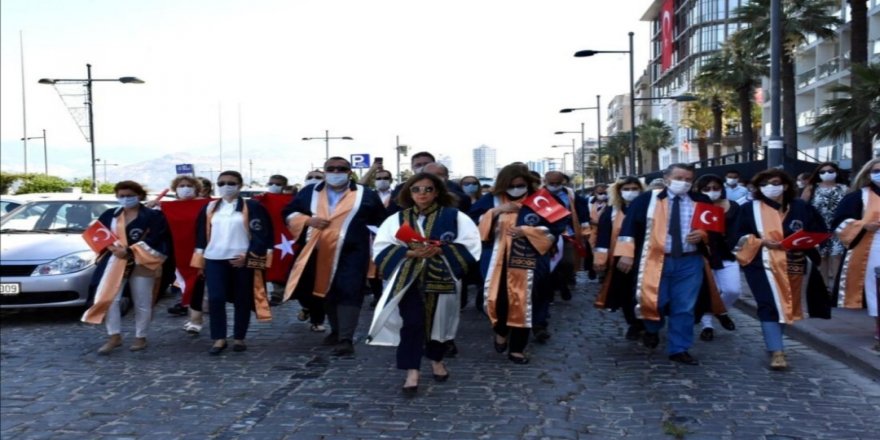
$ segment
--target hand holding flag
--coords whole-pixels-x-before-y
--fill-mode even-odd
[[[416,231],[407,223],[403,223],[399,228],[394,237],[405,243],[423,243],[427,245],[435,245],[440,246],[442,242],[435,240],[428,240]]]
[[[800,230],[785,238],[781,243],[782,247],[787,250],[808,250],[820,244],[831,237],[831,233],[819,232],[808,232],[804,230]]]
[[[541,188],[523,201],[523,205],[528,207],[549,222],[554,223],[562,219],[572,213],[556,200],[545,188]]]
[[[99,221],[95,221],[83,232],[82,236],[87,245],[96,253],[99,254],[110,245],[117,241],[118,237],[109,230],[104,224]]]
[[[691,228],[695,230],[703,230],[721,233],[725,233],[725,213],[723,207],[701,202],[696,202],[695,211],[692,220]]]

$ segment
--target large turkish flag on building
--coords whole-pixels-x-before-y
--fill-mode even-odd
[[[197,221],[199,213],[211,200],[206,198],[204,199],[180,200],[166,201],[161,203],[161,208],[167,220],[174,243],[174,252],[176,268],[183,282],[182,288],[183,294],[181,300],[182,305],[189,306],[198,275],[198,269],[191,267],[190,264],[195,248]]]
[[[255,198],[265,207],[272,222],[275,237],[273,242],[275,242],[271,265],[266,272],[266,280],[271,282],[282,283],[286,283],[289,272],[293,264],[294,259],[294,255],[297,249],[294,243],[294,239],[291,235],[288,229],[285,221],[282,217],[282,209],[293,200],[293,195],[289,194],[283,194],[265,193]]]
[[[661,74],[671,67],[673,55],[674,23],[674,4],[673,0],[666,0],[663,5],[660,13],[661,33]]]

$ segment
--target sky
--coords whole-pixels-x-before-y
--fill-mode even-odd
[[[354,141],[330,140],[330,156],[366,153],[385,158],[385,168],[395,171],[395,136],[413,152],[424,150],[451,157],[455,176],[473,173],[472,150],[484,144],[497,149],[499,164],[563,156],[563,149],[550,146],[570,143],[574,135],[554,135],[554,131],[578,131],[584,121],[588,138],[597,135],[594,110],[560,114],[560,108],[595,106],[595,96],[601,94],[603,127],[611,97],[628,91],[628,55],[607,54],[575,59],[572,54],[581,49],[626,50],[628,31],[635,32],[636,76],[647,67],[650,24],[639,20],[652,0],[550,0],[542,2],[511,0],[449,0],[442,2],[390,0],[251,1],[5,0],[0,4],[0,169],[17,172],[23,171],[23,101],[29,137],[47,133],[50,174],[71,178],[90,175],[89,145],[53,87],[36,83],[41,78],[84,79],[87,63],[92,63],[92,77],[102,80],[134,75],[146,83],[95,82],[93,86],[96,157],[122,166],[181,152],[213,158],[226,169],[239,169],[239,143],[245,168],[252,159],[255,177],[280,172],[298,183],[310,168],[323,164],[325,141],[302,141],[302,137],[354,137]],[[42,139],[28,142],[28,171],[43,171]],[[24,100],[22,96],[21,40],[24,48]],[[169,181],[175,164],[168,164]]]

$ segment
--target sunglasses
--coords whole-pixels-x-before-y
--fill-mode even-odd
[[[226,181],[218,181],[216,185],[219,187],[223,187],[228,185],[231,186],[238,186],[238,182]]]
[[[781,181],[770,181],[762,183],[758,186],[764,187],[772,185],[783,185],[783,182]]]
[[[521,184],[517,185],[512,185],[508,188],[515,189],[521,189],[526,188],[529,186],[526,184]]]
[[[827,169],[825,170],[821,170],[819,173],[820,175],[836,173],[836,171],[832,169]]]
[[[376,177],[375,180],[389,180],[390,182],[391,178],[392,177]]]
[[[340,167],[334,166],[328,166],[330,167],[325,167],[325,172],[349,172],[351,169],[349,167],[339,166]]]
[[[423,193],[428,194],[435,192],[435,188],[431,186],[412,186],[410,189],[411,192],[415,194]]]
[[[314,175],[312,176],[307,176],[306,179],[312,179],[323,180],[323,176],[318,175]]]

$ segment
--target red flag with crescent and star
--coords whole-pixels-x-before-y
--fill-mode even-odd
[[[255,198],[265,207],[272,222],[274,233],[274,248],[271,265],[266,272],[266,281],[278,283],[286,283],[289,273],[294,261],[294,256],[298,248],[295,244],[295,239],[291,235],[282,216],[282,209],[293,200],[293,194],[283,194],[265,193]]]
[[[81,234],[86,243],[96,254],[100,254],[105,249],[119,238],[102,223],[96,220]]]
[[[784,249],[789,250],[808,250],[820,244],[831,237],[832,233],[818,232],[809,232],[802,230],[800,230],[785,238],[781,243]]]
[[[725,212],[723,207],[714,205],[709,203],[697,202],[695,206],[695,211],[692,220],[691,228],[695,230],[703,230],[721,233],[725,233]]]
[[[562,219],[572,213],[554,198],[545,188],[541,188],[523,201],[523,205],[527,206],[550,223],[554,223]]]

